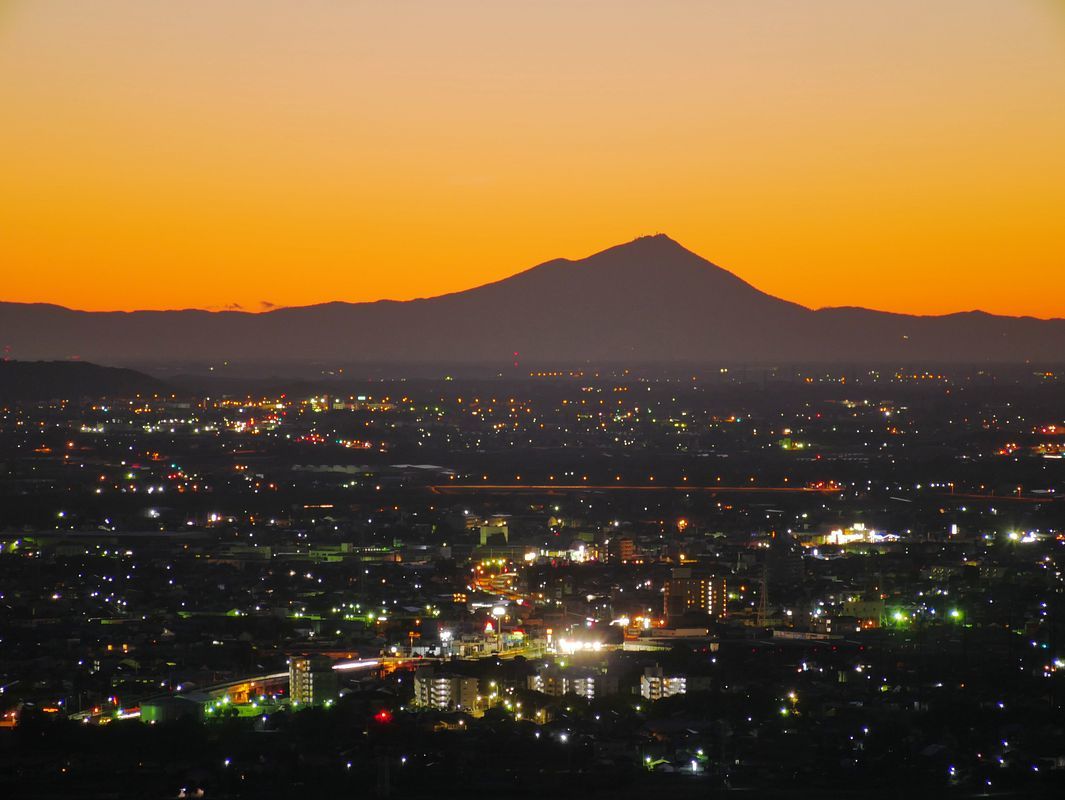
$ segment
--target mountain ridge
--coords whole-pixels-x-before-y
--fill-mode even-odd
[[[136,395],[165,394],[174,390],[170,385],[156,378],[134,370],[103,366],[81,361],[0,361],[0,402],[80,398],[129,397]]]
[[[845,306],[814,309],[770,295],[660,233],[611,247],[579,260],[554,259],[490,283],[434,297],[354,303],[340,301],[255,312],[240,310],[78,311],[52,304],[0,303],[0,344],[10,356],[22,359],[79,357],[104,363],[237,359],[265,361],[320,359],[351,362],[502,363],[518,358],[539,363],[752,361],[807,362],[923,360],[931,362],[1061,360],[1065,351],[1065,320],[999,316],[978,310],[937,316],[920,316]]]

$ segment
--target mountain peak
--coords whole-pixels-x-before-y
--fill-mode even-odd
[[[665,233],[656,233],[639,236],[632,242],[647,242],[670,243],[679,246],[677,242]]]
[[[609,249],[637,249],[646,252],[660,252],[677,251],[690,252],[675,240],[663,233],[657,233],[638,237],[628,242]]]
[[[684,264],[710,266],[715,266],[710,262],[686,248],[666,234],[659,233],[639,237],[630,241],[607,248],[574,263],[600,264],[607,262],[615,265],[626,264],[654,267],[666,264]]]

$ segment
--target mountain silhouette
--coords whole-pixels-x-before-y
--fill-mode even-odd
[[[1004,363],[1060,361],[1065,350],[1065,319],[1045,320],[971,312],[941,316],[915,316],[852,308],[812,309],[770,296],[663,235],[643,237],[579,260],[555,259],[500,281],[456,293],[404,302],[334,303],[272,310],[258,314],[236,311],[83,312],[46,304],[0,303],[0,344],[12,358],[25,359],[81,358],[107,364],[235,360],[267,362],[326,360],[348,363],[439,364],[508,363],[517,352],[522,363],[579,364],[744,362],[799,363],[837,362]]]
[[[0,402],[81,398],[119,397],[124,398],[140,395],[168,394],[173,390],[169,385],[155,378],[133,370],[108,367],[77,361],[49,362],[30,362],[0,361]]]

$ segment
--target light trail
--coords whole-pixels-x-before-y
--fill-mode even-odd
[[[339,662],[333,665],[332,669],[336,671],[346,671],[362,669],[367,669],[380,666],[381,662],[379,660],[367,659],[342,662]]]
[[[573,484],[447,484],[429,486],[431,491],[442,494],[485,491],[506,492],[527,492],[546,491],[577,492],[592,491],[596,492],[611,491],[649,491],[656,492],[665,491],[719,493],[793,493],[838,494],[843,490],[838,487],[775,487],[729,486],[663,485]]]

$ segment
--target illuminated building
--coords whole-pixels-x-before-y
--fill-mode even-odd
[[[160,722],[166,722],[188,718],[199,721],[203,720],[206,700],[180,696],[165,696],[143,701],[140,706],[141,712],[140,718],[142,722],[149,724]]]
[[[438,673],[430,667],[422,667],[415,672],[414,683],[414,706],[422,708],[430,708],[442,710],[469,710],[476,707],[478,695],[478,682],[476,678],[442,673]]]
[[[289,664],[290,699],[294,705],[319,705],[337,698],[337,680],[330,659],[318,657],[292,657]]]
[[[539,692],[549,696],[560,697],[564,692],[562,674],[556,670],[544,670],[528,677],[528,689]]]
[[[625,563],[634,560],[636,556],[636,546],[634,540],[628,537],[617,537],[610,540],[608,547],[609,558],[611,562],[619,563]]]
[[[584,675],[573,677],[564,677],[563,681],[565,688],[565,693],[572,693],[589,700],[594,699],[596,694],[596,678],[591,675]]]
[[[715,618],[723,618],[726,614],[726,582],[724,577],[710,575],[688,567],[674,568],[664,587],[664,612],[667,618],[677,618],[692,612],[703,613]]]
[[[883,623],[886,616],[885,602],[882,598],[868,599],[853,598],[843,602],[842,616],[856,618],[862,628],[880,627]]]
[[[885,533],[867,528],[864,523],[856,523],[848,528],[836,528],[827,532],[805,537],[802,543],[806,546],[844,546],[857,543],[877,543],[899,541],[900,537],[896,534]]]
[[[682,676],[665,676],[661,667],[656,665],[655,667],[646,667],[640,681],[640,692],[643,697],[650,700],[656,700],[686,693],[687,685],[687,679]]]
[[[566,694],[572,693],[590,700],[596,697],[598,687],[600,695],[613,693],[610,685],[601,685],[602,679],[595,673],[589,670],[558,669],[557,665],[541,670],[528,678],[528,688],[550,696],[560,697]]]
[[[479,529],[479,541],[482,546],[488,545],[492,543],[499,543],[499,538],[502,538],[503,543],[509,543],[509,527],[505,524],[496,523],[498,524],[482,525]]]

